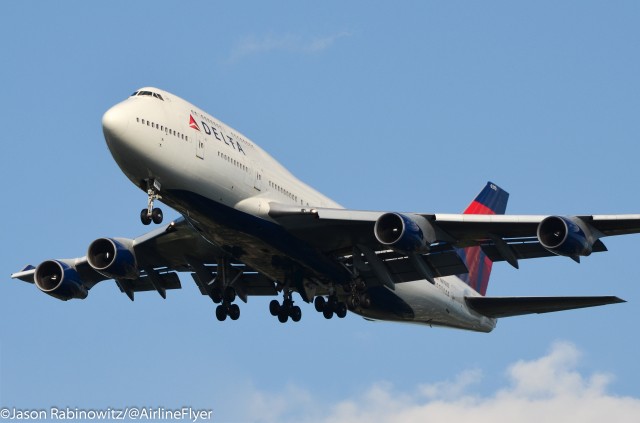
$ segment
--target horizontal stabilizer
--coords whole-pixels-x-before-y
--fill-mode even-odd
[[[537,314],[591,307],[626,302],[616,296],[595,296],[593,297],[464,297],[468,306],[477,312],[487,317],[496,318],[509,317],[530,314]]]

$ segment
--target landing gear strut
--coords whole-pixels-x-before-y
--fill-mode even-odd
[[[163,218],[163,214],[161,208],[154,208],[153,205],[154,201],[162,198],[160,194],[159,194],[161,186],[159,182],[155,179],[148,179],[147,184],[148,204],[146,209],[142,209],[140,213],[140,217],[141,221],[144,225],[149,225],[152,221],[156,224],[162,223]]]
[[[272,300],[270,303],[269,308],[271,315],[276,316],[281,323],[284,323],[288,321],[289,317],[295,322],[300,321],[302,315],[300,307],[294,305],[292,297],[291,291],[285,290],[284,297],[282,304],[279,303],[278,300]]]
[[[370,297],[366,292],[366,285],[363,280],[359,279],[353,281],[349,284],[344,286],[345,290],[348,294],[346,301],[347,306],[350,310],[354,310],[358,308],[369,308],[371,305],[371,301]]]

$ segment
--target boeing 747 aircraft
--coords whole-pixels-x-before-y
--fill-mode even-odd
[[[579,261],[581,257],[606,250],[602,237],[640,232],[640,215],[596,215],[562,216],[504,215],[509,194],[490,181],[462,214],[412,213],[348,210],[300,181],[251,140],[183,99],[157,88],[142,88],[106,112],[101,122],[109,151],[127,178],[147,194],[147,206],[139,214],[143,224],[162,224],[163,214],[154,204],[159,200],[179,212],[182,217],[136,238],[100,238],[91,243],[84,257],[69,259],[52,259],[14,273],[11,277],[35,284],[41,291],[60,300],[85,299],[90,289],[101,281],[113,279],[116,287],[133,301],[136,292],[154,290],[166,299],[166,291],[182,287],[177,272],[189,273],[201,292],[217,304],[215,315],[219,321],[240,318],[239,300],[246,303],[251,296],[282,296],[282,301],[272,300],[268,310],[281,322],[301,320],[302,311],[294,302],[294,292],[327,318],[344,317],[349,310],[368,319],[416,323],[488,332],[495,328],[496,318],[573,309],[623,302],[618,297],[485,297],[493,261],[505,261],[517,269],[520,260],[557,255]]]

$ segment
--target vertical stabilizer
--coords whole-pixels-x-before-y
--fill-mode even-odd
[[[469,272],[458,276],[461,279],[477,292],[484,296],[487,290],[490,275],[492,267],[492,261],[487,257],[479,246],[463,248],[457,250],[458,254],[466,265]],[[489,182],[484,188],[465,210],[463,214],[505,214],[509,194],[493,183]]]

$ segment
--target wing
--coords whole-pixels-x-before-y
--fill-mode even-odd
[[[400,213],[390,212],[319,208],[310,209],[271,203],[270,216],[296,235],[328,254],[345,257],[358,256],[362,248],[371,249],[378,255],[385,254],[394,260],[392,274],[399,273],[401,281],[424,278],[424,271],[417,271],[411,261],[411,254],[418,253],[435,276],[465,273],[463,263],[455,263],[455,249],[479,245],[492,261],[506,261],[517,268],[519,260],[559,255],[570,257],[577,261],[582,256],[607,250],[601,239],[607,236],[640,233],[640,214],[618,215],[590,215],[568,216],[522,215]]]
[[[224,274],[233,280],[233,285],[241,299],[246,302],[248,295],[276,295],[275,283],[239,261],[234,261],[228,253],[205,240],[197,231],[181,217],[171,223],[132,240],[120,239],[102,239],[105,245],[112,244],[132,251],[135,258],[134,269],[119,273],[114,269],[95,270],[90,264],[87,256],[73,259],[50,260],[43,263],[49,263],[53,271],[60,270],[59,274],[53,276],[56,286],[62,287],[65,279],[81,286],[81,291],[69,294],[63,290],[62,295],[55,295],[60,289],[52,290],[47,293],[61,299],[80,298],[96,284],[104,280],[113,279],[119,289],[133,300],[135,292],[155,290],[166,298],[166,290],[182,288],[176,272],[189,272],[202,294],[212,296],[215,279]],[[19,272],[12,274],[12,278],[34,283],[36,268],[30,265]],[[117,253],[126,258],[116,247]]]

